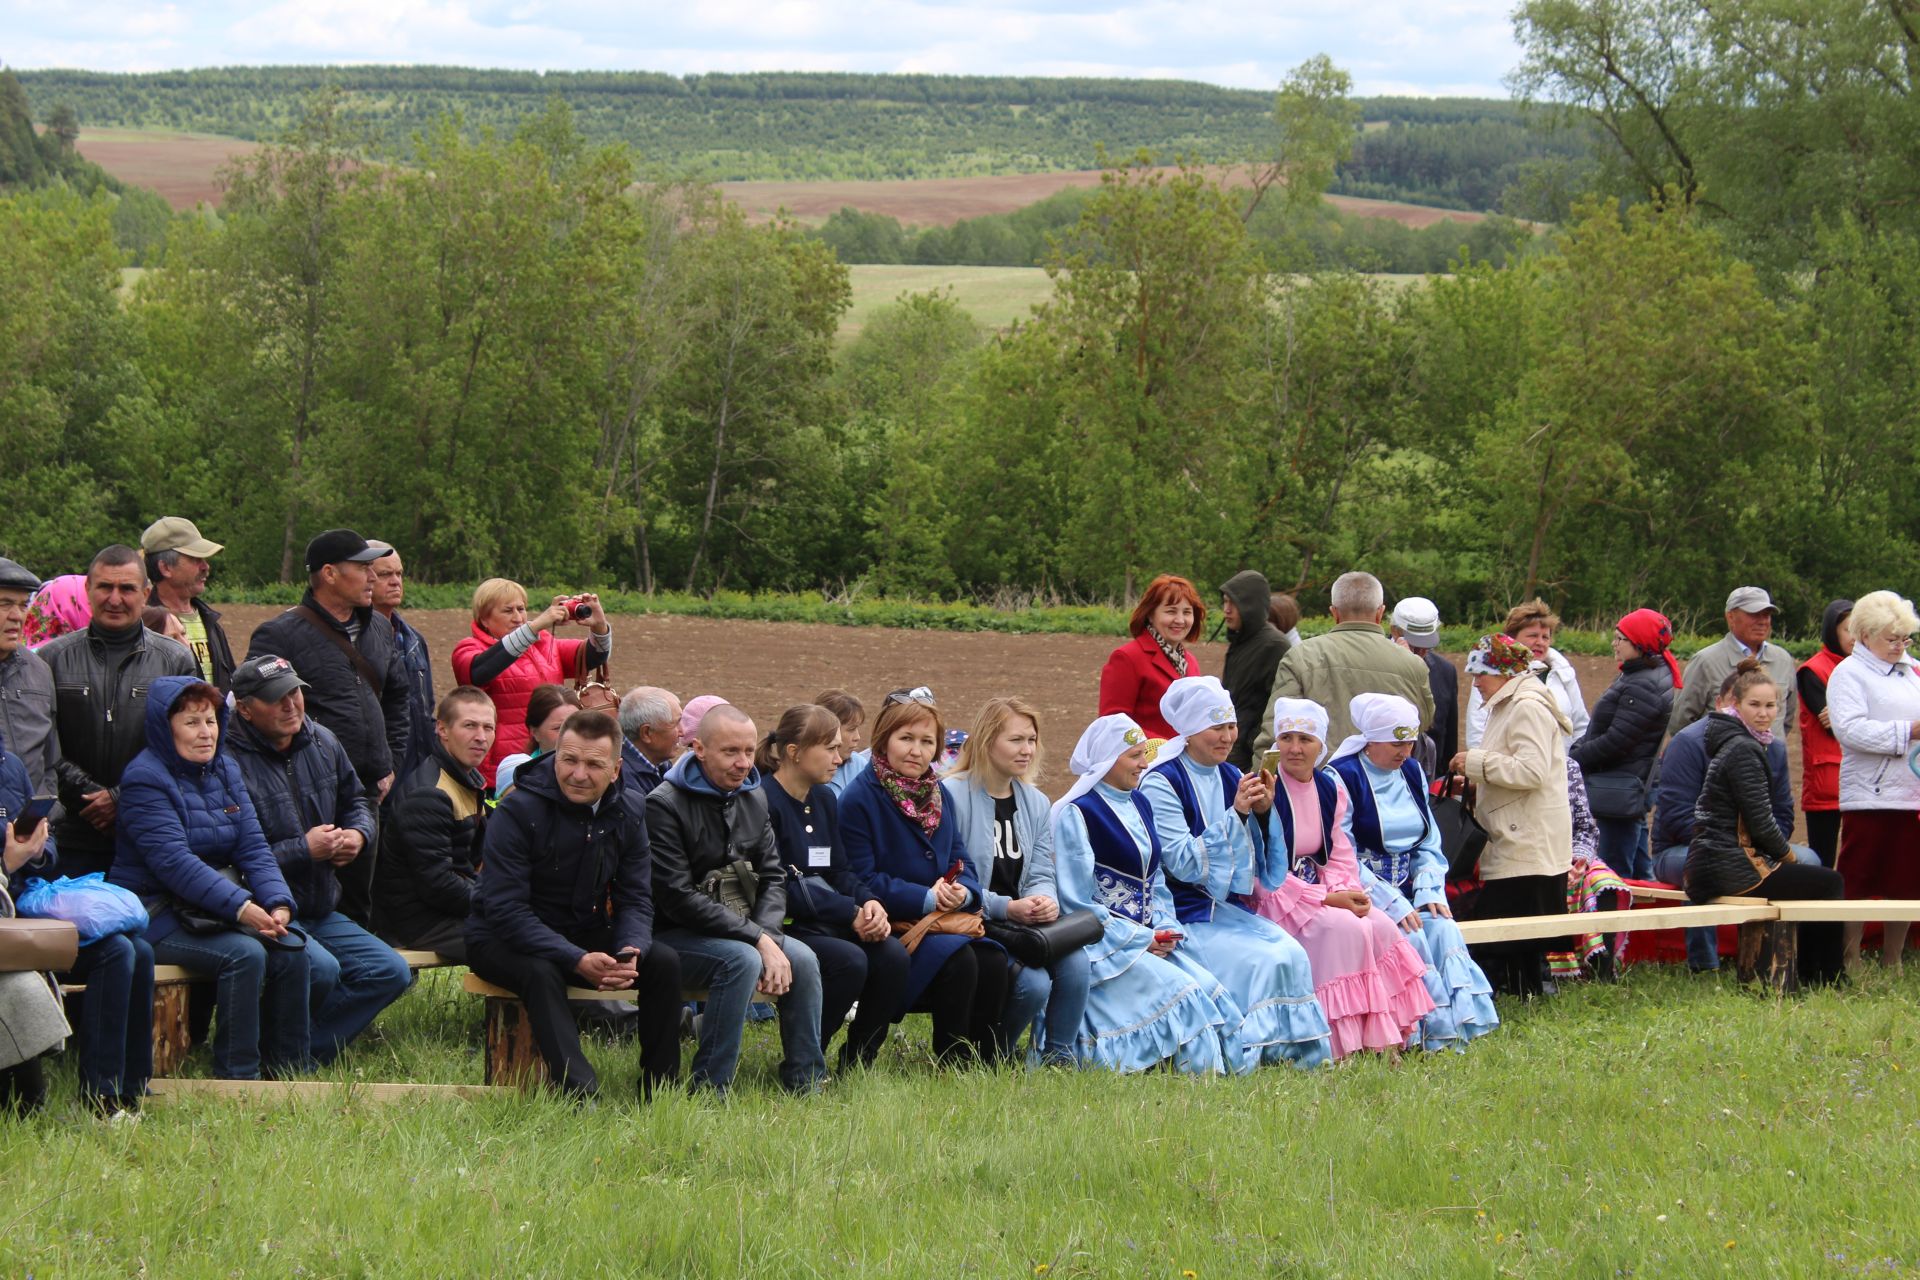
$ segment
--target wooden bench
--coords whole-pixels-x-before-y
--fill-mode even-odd
[[[180,966],[156,965],[154,971],[153,1028],[153,1070],[156,1077],[168,1076],[184,1061],[193,1044],[192,1000],[194,991],[211,984],[212,978]],[[450,966],[455,963],[432,951],[398,950],[399,954],[413,971]],[[82,994],[86,989],[85,984],[63,984],[62,993],[69,996]]]
[[[544,1061],[540,1056],[522,1000],[515,992],[487,981],[470,972],[462,978],[465,992],[485,998],[484,1053],[484,1081],[488,1086],[501,1085],[527,1088],[547,1080]],[[570,986],[566,993],[568,1000],[635,1002],[638,988],[608,991]],[[704,999],[705,989],[685,989],[682,994],[688,1000]]]
[[[517,1096],[519,1090],[478,1085],[450,1084],[376,1083],[353,1081],[303,1081],[196,1079],[154,1079],[150,1086],[154,1100],[172,1101],[195,1098],[247,1101],[314,1101],[337,1105],[357,1100],[386,1103],[421,1098],[454,1098],[468,1101]]]

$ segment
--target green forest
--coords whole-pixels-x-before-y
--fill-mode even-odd
[[[1225,189],[1203,167],[1169,171],[1117,160],[1045,252],[1054,292],[1027,322],[988,334],[944,294],[904,297],[836,346],[848,275],[831,244],[791,226],[752,225],[701,182],[635,186],[642,160],[629,145],[596,142],[558,99],[503,129],[475,135],[447,118],[422,133],[415,167],[368,167],[340,96],[319,95],[287,136],[238,170],[220,215],[176,222],[157,270],[123,293],[111,194],[57,182],[0,199],[0,439],[11,458],[0,551],[52,574],[165,510],[191,515],[228,548],[221,565],[232,582],[285,580],[311,530],[344,523],[398,543],[423,581],[468,582],[487,575],[677,591],[788,589],[847,597],[1116,600],[1165,569],[1212,583],[1247,565],[1310,595],[1356,564],[1469,618],[1538,590],[1579,621],[1653,604],[1687,625],[1714,617],[1735,582],[1768,585],[1801,635],[1830,595],[1907,585],[1920,541],[1920,110],[1912,93],[1920,50],[1900,12],[1830,3],[1726,10],[1597,0],[1526,0],[1515,16],[1525,56],[1515,84],[1534,106],[1598,137],[1556,224],[1488,259],[1410,284],[1309,267],[1320,198],[1357,138],[1346,75],[1320,58],[1301,66],[1267,103],[1261,186]]]
[[[1095,168],[1100,147],[1127,157],[1144,148],[1164,164],[1186,157],[1226,164],[1256,158],[1268,139],[1272,94],[1171,81],[788,73],[675,77],[654,73],[481,71],[455,67],[247,67],[139,74],[46,70],[17,72],[36,103],[68,106],[87,124],[202,131],[261,141],[276,139],[300,120],[314,92],[337,89],[341,119],[363,126],[386,153],[416,159],[424,135],[450,114],[469,129],[508,132],[555,97],[569,105],[579,134],[590,144],[625,143],[648,175],[713,181],[748,179],[880,180]],[[1532,128],[1514,103],[1494,100],[1379,98],[1359,101],[1359,121],[1369,126],[1329,186],[1334,192],[1474,210],[1500,210],[1503,197],[1530,198],[1542,173],[1556,173],[1587,152],[1586,131]],[[1532,207],[1515,207],[1515,216],[1536,216]]]

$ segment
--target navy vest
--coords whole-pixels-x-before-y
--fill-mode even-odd
[[[1334,775],[1326,769],[1317,769],[1313,775],[1313,782],[1319,798],[1322,839],[1320,851],[1315,855],[1295,856],[1294,816],[1289,796],[1285,792],[1284,783],[1279,783],[1274,800],[1274,808],[1287,849],[1287,857],[1291,873],[1306,883],[1320,883],[1320,869],[1326,865],[1333,842],[1333,826],[1337,803],[1337,785]]]
[[[1191,836],[1199,837],[1211,823],[1201,812],[1199,799],[1190,777],[1179,758],[1175,757],[1151,770],[1167,779],[1180,803]],[[1165,877],[1175,904],[1176,918],[1182,923],[1203,923],[1212,921],[1216,903],[1205,889],[1169,874]],[[1230,800],[1237,790],[1242,774],[1237,767],[1223,763],[1219,768],[1225,796]]]
[[[1150,852],[1143,865],[1136,839],[1098,794],[1090,792],[1071,802],[1083,813],[1094,858],[1094,894],[1097,904],[1144,925],[1151,924],[1151,882],[1160,865],[1160,846],[1149,804],[1136,790],[1129,795],[1150,836]]]
[[[1355,849],[1358,860],[1382,880],[1403,893],[1411,893],[1412,856],[1433,828],[1433,819],[1425,789],[1425,779],[1417,763],[1409,757],[1399,772],[1422,813],[1423,829],[1420,838],[1403,850],[1393,851],[1385,848],[1378,807],[1361,755],[1357,753],[1332,762],[1331,766],[1346,783],[1352,807]]]

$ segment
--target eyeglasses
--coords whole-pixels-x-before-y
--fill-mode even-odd
[[[911,689],[903,689],[890,692],[886,697],[886,703],[892,705],[912,703],[930,707],[935,705],[935,698],[931,689],[925,686],[921,686]]]

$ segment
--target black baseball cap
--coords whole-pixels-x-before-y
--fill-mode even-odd
[[[253,698],[268,702],[276,702],[295,689],[311,687],[297,673],[292,664],[286,659],[276,655],[267,654],[247,659],[236,668],[231,681],[231,690],[236,698]]]
[[[354,531],[347,529],[333,529],[318,534],[306,545],[305,560],[307,571],[312,574],[325,566],[344,562],[368,563],[388,553],[384,548],[375,547]]]

